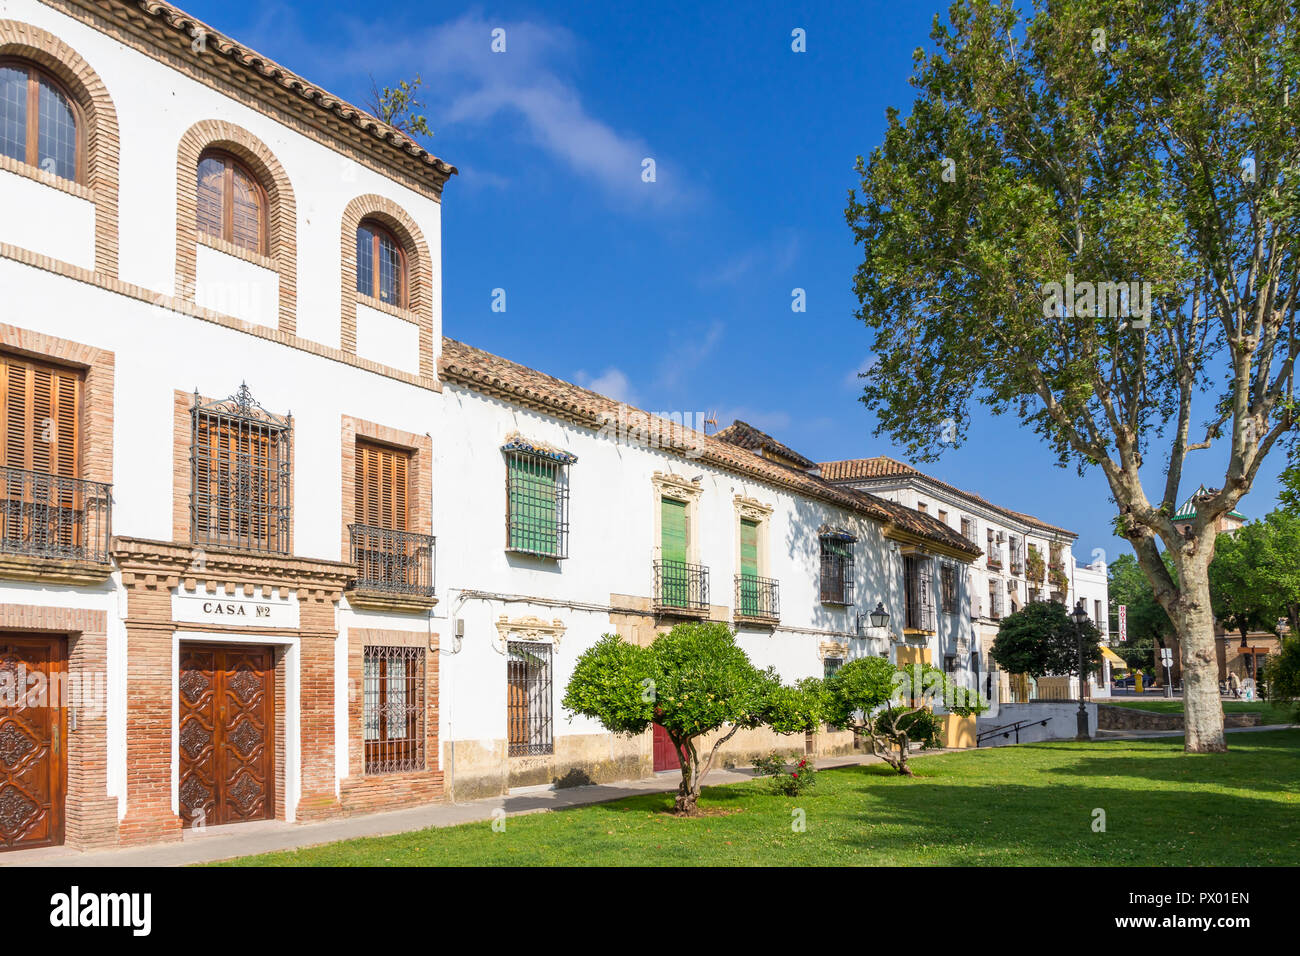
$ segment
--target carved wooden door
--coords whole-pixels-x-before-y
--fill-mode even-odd
[[[64,811],[63,804],[66,780],[65,707],[59,697],[67,684],[61,678],[66,669],[63,637],[0,635],[0,850],[59,844],[63,841]]]
[[[271,648],[252,646],[181,645],[179,724],[180,775],[179,792],[182,819],[185,826],[210,825],[270,818],[274,808],[273,728],[274,724],[274,672]]]

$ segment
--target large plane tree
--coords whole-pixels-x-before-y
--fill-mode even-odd
[[[850,193],[846,217],[865,254],[854,278],[860,317],[873,333],[876,362],[862,397],[886,433],[923,461],[963,438],[973,403],[1017,416],[1049,445],[1061,464],[1102,469],[1117,507],[1116,531],[1127,539],[1178,635],[1183,659],[1187,751],[1225,750],[1208,580],[1217,520],[1249,491],[1267,454],[1294,438],[1300,185],[1300,33],[1292,3],[1266,0],[1055,0],[1025,4],[956,0],[946,26],[935,20],[932,49],[914,55],[915,100],[907,117],[891,109],[883,143],[857,165],[861,188]],[[1184,532],[1174,525],[1188,455],[1211,455],[1224,464],[1222,481],[1194,501],[1196,516]]]

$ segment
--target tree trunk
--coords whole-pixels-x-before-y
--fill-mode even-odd
[[[1180,593],[1167,609],[1178,636],[1182,668],[1185,729],[1185,751],[1189,753],[1226,752],[1223,711],[1219,688],[1217,659],[1214,635],[1214,618],[1211,609],[1208,569],[1212,548],[1210,552],[1175,553]]]

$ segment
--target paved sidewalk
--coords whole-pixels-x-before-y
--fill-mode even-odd
[[[504,809],[507,815],[528,814],[605,802],[640,794],[675,791],[680,780],[680,772],[672,771],[641,779],[558,790],[545,786],[515,790],[511,794],[455,804],[435,803],[401,810],[352,816],[312,824],[297,824],[274,820],[211,827],[201,832],[186,830],[182,841],[147,847],[80,852],[62,846],[0,854],[0,866],[180,866],[316,845],[354,838],[389,835],[422,829],[491,820],[496,810]],[[712,770],[705,779],[708,786],[738,782],[755,777],[751,769]],[[818,759],[816,768],[823,769],[879,762],[873,755]],[[935,751],[912,755],[912,760],[950,751]]]

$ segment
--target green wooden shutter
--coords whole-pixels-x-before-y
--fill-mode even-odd
[[[687,506],[685,502],[665,498],[661,500],[661,585],[663,602],[667,605],[685,607],[689,602],[689,581],[686,567],[688,551],[687,516]]]
[[[741,562],[741,611],[745,614],[756,614],[759,609],[759,597],[756,579],[758,575],[758,522],[746,519],[741,522],[740,558]]]
[[[511,548],[546,554],[556,554],[558,549],[556,480],[555,467],[549,463],[524,456],[513,455],[508,459],[509,475],[509,539]]]

